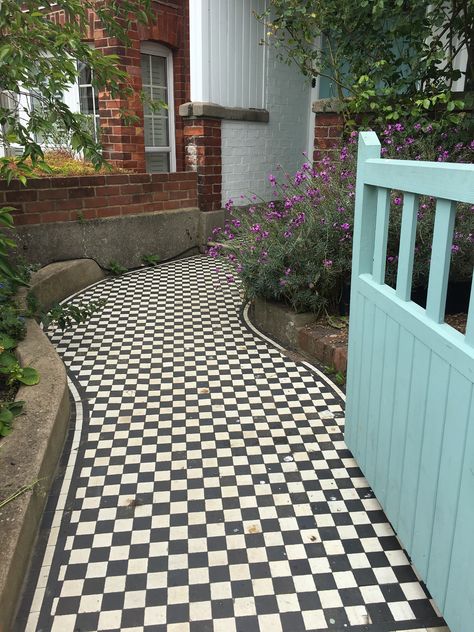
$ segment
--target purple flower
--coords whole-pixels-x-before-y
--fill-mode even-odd
[[[212,234],[215,235],[221,232],[222,230],[222,228],[220,227],[216,227],[212,230]]]
[[[257,223],[257,224],[252,225],[250,229],[252,231],[250,232],[259,233],[261,229],[261,228],[260,224]]]
[[[285,238],[290,238],[292,236],[292,232],[288,230],[283,233],[283,234]]]
[[[287,268],[285,271],[285,276],[289,276],[291,272],[291,268]]]
[[[219,255],[219,251],[220,245],[215,245],[217,246],[211,246],[208,250],[208,255],[212,257],[213,258],[217,258]]]
[[[261,235],[262,239],[264,239],[268,238],[269,234],[269,232],[267,231],[262,231]]]
[[[279,284],[281,286],[285,286],[287,284],[287,280],[285,279],[280,279]]]
[[[275,176],[271,174],[269,174],[268,179],[272,187],[276,186],[276,183],[277,181]]]
[[[235,279],[233,275],[228,274],[227,276],[226,274],[226,279],[229,284],[236,282],[235,281]]]
[[[323,262],[323,266],[326,268],[331,268],[333,264],[333,261],[329,259],[324,259]]]
[[[396,206],[400,206],[402,203],[402,201],[401,197],[397,196],[396,196],[393,201],[393,202]]]
[[[303,181],[307,179],[307,175],[301,171],[297,171],[294,177],[294,185],[297,186]]]
[[[241,224],[240,220],[236,219],[233,219],[232,222],[233,225],[238,228]]]
[[[350,224],[346,222],[346,223],[341,224],[340,226],[344,231],[348,231],[350,228]]]
[[[230,199],[226,202],[225,207],[228,212],[232,211],[234,203],[232,199]]]
[[[300,212],[291,222],[291,226],[292,224],[294,227],[298,227],[304,223],[305,221],[305,214],[304,212]]]
[[[451,248],[451,252],[454,253],[458,253],[460,250],[460,246],[455,244],[453,244]]]

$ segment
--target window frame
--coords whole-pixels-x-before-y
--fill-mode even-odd
[[[168,129],[169,145],[157,147],[153,146],[145,146],[145,153],[167,153],[169,156],[169,172],[176,172],[176,144],[175,123],[174,100],[174,85],[173,62],[173,55],[172,50],[160,44],[153,42],[142,42],[140,48],[140,54],[162,57],[166,58],[167,86],[168,124]]]
[[[98,90],[92,82],[93,78],[93,69],[90,67],[91,79],[91,83],[88,84],[80,83],[80,72],[79,63],[85,63],[78,60],[76,61],[77,68],[77,79],[74,85],[74,98],[76,102],[77,112],[86,116],[92,116],[93,120],[94,138],[97,143],[100,136],[100,105],[98,97]],[[82,112],[81,108],[80,87],[91,88],[92,92],[93,114],[86,114]],[[96,110],[95,103],[96,99],[97,99],[98,106]],[[89,43],[89,47],[93,48],[93,44]]]

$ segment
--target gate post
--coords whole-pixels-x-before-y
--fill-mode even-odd
[[[373,265],[377,202],[377,195],[376,188],[365,184],[365,165],[367,160],[380,158],[381,145],[375,132],[361,132],[359,135],[354,223],[351,286],[350,301],[351,310],[350,321],[350,331],[348,349],[347,392],[354,393],[356,377],[354,367],[355,345],[358,337],[362,335],[363,322],[357,317],[358,309],[356,309],[358,299],[357,280],[360,274],[367,273],[372,273]],[[346,442],[352,443],[349,436],[356,422],[353,418],[353,400],[348,396],[346,403],[346,419],[345,430]]]

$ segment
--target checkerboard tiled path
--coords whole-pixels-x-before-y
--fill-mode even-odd
[[[442,624],[381,509],[343,441],[343,402],[334,386],[307,364],[295,362],[245,326],[241,321],[239,288],[228,284],[211,259],[195,257],[105,281],[85,291],[73,301],[106,299],[106,306],[87,323],[65,332],[53,331],[51,337],[68,368],[75,405],[74,421],[62,468],[47,509],[30,578],[17,623],[17,630],[56,632],[90,631],[217,632],[387,631],[434,627]]]

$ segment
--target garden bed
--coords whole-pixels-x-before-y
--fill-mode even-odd
[[[302,354],[311,361],[321,365],[323,369],[335,376],[336,381],[343,383],[347,368],[349,326],[340,319],[324,317],[317,319],[314,314],[309,313],[297,314],[289,307],[282,304],[257,298],[253,301],[250,311],[251,320],[259,329],[286,348]],[[446,315],[445,322],[464,335],[466,329],[467,317],[465,313]],[[337,321],[337,327],[331,324],[331,320]]]
[[[66,373],[64,366],[46,335],[36,321],[30,319],[27,324],[27,336],[18,346],[17,355],[22,365],[33,365],[40,372],[40,383],[34,386],[21,386],[16,399],[25,401],[24,413],[15,419],[13,432],[0,443],[0,529],[2,533],[2,563],[0,567],[0,630],[10,630],[16,607],[16,598],[20,593],[41,518],[65,439],[69,417],[69,396]],[[57,302],[88,285],[103,278],[104,274],[98,265],[88,259],[54,264],[43,269],[32,276],[31,288],[42,306],[47,309],[53,302]],[[14,499],[1,506],[7,498],[17,495]]]
[[[339,375],[342,382],[347,366],[347,347],[348,327],[341,322],[341,328],[332,326],[328,323],[327,318],[316,320],[316,316],[311,313],[296,313],[291,307],[278,303],[257,298],[253,301],[250,311],[250,317],[255,326],[287,349],[300,353],[329,371]]]

